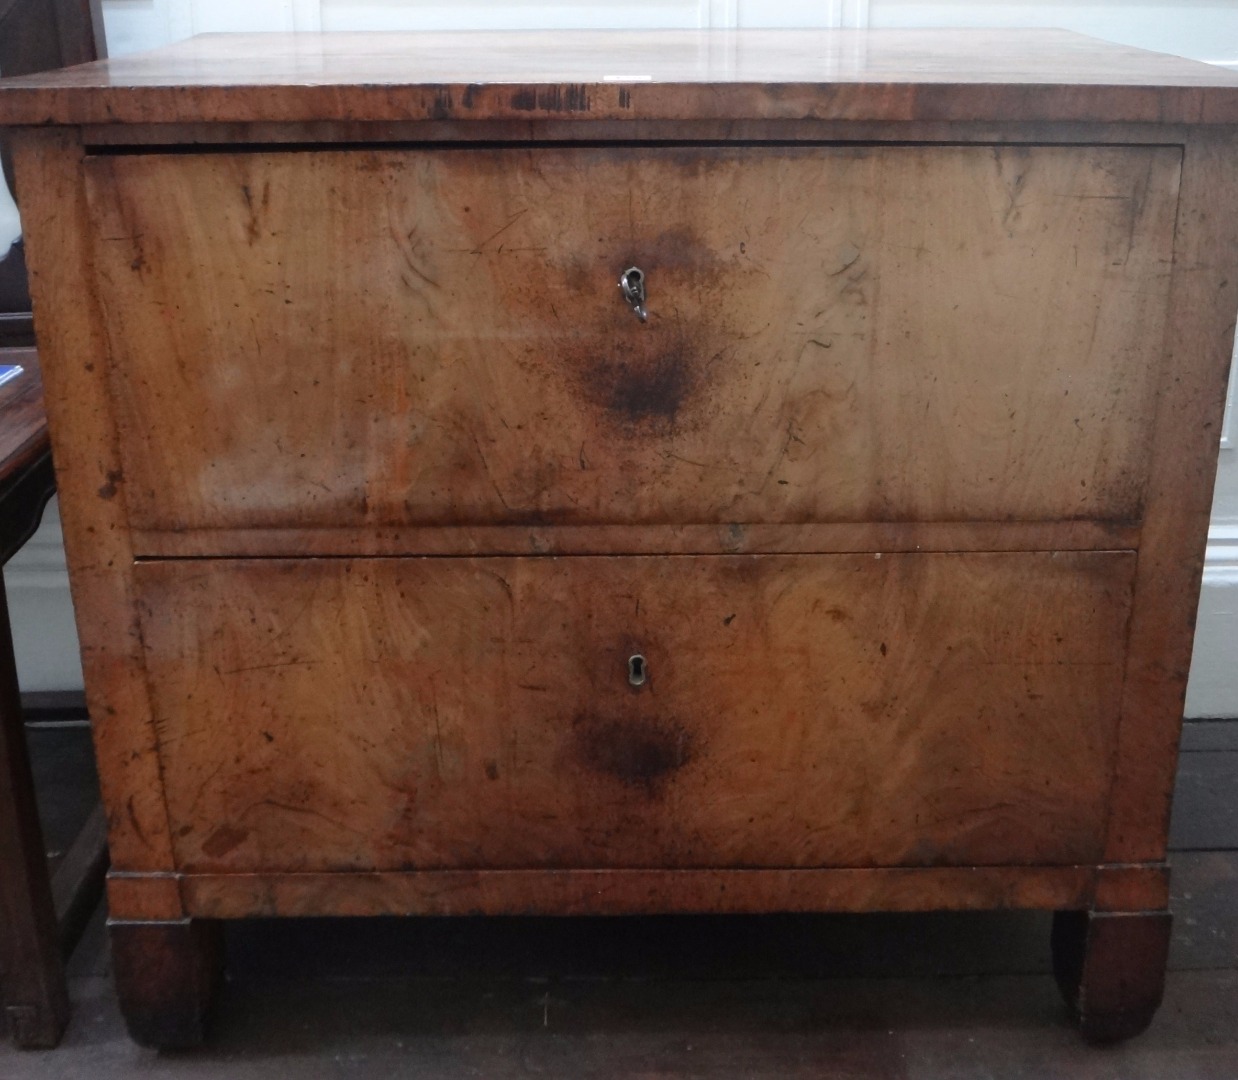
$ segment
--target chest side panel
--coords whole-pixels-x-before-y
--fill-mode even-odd
[[[1101,851],[1134,555],[1078,553],[1026,554],[230,561],[137,563],[142,630],[179,869],[228,872],[446,868],[989,865],[1093,862]],[[634,656],[642,657],[642,685],[631,684]]]
[[[1160,365],[1180,160],[1177,147],[793,147],[736,148],[462,148],[96,156],[87,163],[97,266],[113,352],[111,374],[132,522],[140,530],[311,526],[1139,519],[1156,378]],[[645,271],[648,318],[643,324],[623,300],[616,280],[631,265]]]

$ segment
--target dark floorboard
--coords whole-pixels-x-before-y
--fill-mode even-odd
[[[89,730],[81,727],[29,727],[27,736],[45,845],[54,868],[85,823],[98,798],[98,785]]]
[[[1238,969],[1238,851],[1222,852],[1178,852],[1171,855],[1171,908],[1175,915],[1170,957],[1171,970]]]
[[[1184,751],[1180,756],[1170,837],[1171,850],[1201,850],[1238,849],[1238,749]]]
[[[1184,724],[1180,748],[1181,752],[1204,751],[1238,750],[1238,719],[1187,720]]]
[[[722,980],[564,979],[560,980],[394,979],[261,979],[236,981],[225,987],[209,1047],[191,1053],[161,1056],[137,1048],[126,1039],[106,979],[78,976],[74,981],[76,1016],[61,1050],[42,1055],[0,1050],[0,1073],[10,1080],[217,1077],[221,1080],[420,1077],[447,1078],[737,1077],[756,1078],[1000,1078],[1004,1080],[1231,1080],[1238,1072],[1238,974],[1231,971],[1175,972],[1156,1023],[1145,1036],[1114,1049],[1088,1048],[1066,1022],[1050,978],[1030,975],[920,979]]]

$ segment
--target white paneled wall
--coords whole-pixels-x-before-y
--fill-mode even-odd
[[[46,511],[39,531],[5,567],[4,574],[10,608],[14,645],[20,684],[23,690],[79,689],[82,683],[78,646],[69,591],[57,505],[54,499]]]
[[[12,243],[20,234],[20,222],[16,206],[6,184],[0,178],[0,259],[4,258],[10,248]]]
[[[1179,2],[1157,2],[1153,0],[1059,0],[1055,4],[1020,0],[871,0],[869,7],[870,26],[879,27],[948,26],[1061,27],[1134,46],[1179,54],[1197,59],[1238,65],[1238,4],[1228,0],[1183,0]]]
[[[1178,54],[1238,68],[1238,0],[1058,0],[1053,4],[1020,0],[540,0],[132,0],[102,0],[110,51],[117,56],[205,32],[245,31],[380,30],[591,27],[664,28],[758,26],[774,27],[1051,26],[1072,29],[1118,42]],[[1189,715],[1238,715],[1238,448],[1222,450],[1188,706]],[[7,571],[21,675],[29,689],[80,686],[55,516]],[[11,210],[0,192],[0,252],[18,230]]]
[[[1029,0],[679,0],[451,0],[103,0],[111,53],[118,55],[211,31],[361,30],[590,27],[783,26],[787,27],[1036,26],[1065,27],[1115,41],[1238,66],[1238,3],[1228,0],[1090,0],[1061,0],[1052,4]]]
[[[621,3],[595,0],[542,0],[538,3],[515,0],[455,0],[451,4],[410,0],[256,0],[248,4],[235,0],[103,0],[111,53],[116,55],[214,30],[415,30],[587,28],[681,28],[753,25],[819,26],[863,25],[868,6],[866,0],[763,0],[742,4],[740,0],[625,0]]]
[[[13,242],[20,234],[20,224],[16,206],[4,180],[0,176],[0,259],[4,258]]]

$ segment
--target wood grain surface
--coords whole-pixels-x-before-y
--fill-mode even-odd
[[[174,869],[142,664],[142,650],[131,587],[132,552],[124,503],[124,476],[115,451],[115,427],[105,383],[108,350],[88,252],[89,225],[80,145],[70,131],[15,131],[13,145],[33,296],[67,558],[103,798],[108,815],[110,851],[113,865],[130,871]]]
[[[127,872],[113,869],[107,874],[106,889],[107,907],[110,917],[138,921],[158,921],[177,920],[184,917],[179,875],[169,872]]]
[[[616,915],[684,913],[836,912],[1086,908],[1094,889],[1095,869],[1081,866],[1009,866],[785,870],[460,870],[362,873],[190,874],[180,879],[185,909],[208,919],[276,916],[311,917],[327,913],[351,916],[466,915]]]
[[[85,125],[77,129],[84,145],[92,151],[112,151],[122,147],[162,148],[185,152],[191,148],[303,149],[328,144],[402,144],[407,145],[483,143],[493,146],[553,143],[700,143],[704,144],[879,143],[890,141],[890,123],[814,119],[736,120],[715,119],[638,121],[569,119],[353,121],[141,123],[118,125]],[[897,124],[898,142],[994,145],[1182,145],[1195,128],[1185,124],[1054,122],[977,122],[909,121]]]
[[[1171,313],[1165,345],[1167,357],[1158,394],[1146,507],[1122,705],[1123,725],[1106,855],[1108,861],[1131,862],[1163,858],[1167,843],[1176,761],[1211,509],[1238,304],[1238,140],[1231,133],[1197,133],[1185,147],[1184,179],[1175,242]]]
[[[1164,911],[1169,907],[1169,866],[1162,864],[1121,864],[1099,867],[1091,906],[1093,910],[1115,912]]]
[[[641,119],[711,118],[742,119],[953,120],[1234,123],[1238,118],[1238,76],[1205,64],[1108,43],[1061,31],[1035,30],[794,30],[394,34],[269,34],[201,36],[151,53],[114,59],[48,75],[9,80],[0,92],[1,124],[458,119],[565,117]]]
[[[196,872],[559,867],[910,866],[1089,862],[1100,857],[1133,558],[1123,553],[1044,554],[145,562],[136,565],[146,658],[178,870]],[[646,684],[630,686],[627,663],[634,654],[646,659]]]
[[[521,525],[1098,520],[1133,522],[1140,517],[1166,305],[1181,152],[1176,148],[811,147],[646,149],[624,148],[94,156],[87,163],[96,262],[114,358],[111,369],[131,524],[145,530]],[[647,276],[649,321],[639,322],[616,288],[620,272],[636,264]]]
[[[923,551],[1133,550],[1139,545],[1139,525],[1074,520],[1039,522],[871,522],[794,525],[767,523],[733,523],[717,525],[521,526],[320,527],[289,529],[206,529],[186,531],[133,531],[133,546],[144,557],[209,557],[226,556],[281,557],[328,556],[344,553],[387,556],[410,555],[446,555],[837,553]]]

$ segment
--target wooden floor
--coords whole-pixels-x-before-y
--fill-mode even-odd
[[[1184,744],[1173,833],[1175,935],[1165,1004],[1148,1034],[1115,1050],[1087,1049],[1068,1026],[1048,970],[1048,917],[1033,913],[820,917],[245,922],[229,927],[229,974],[209,1047],[191,1054],[158,1056],[126,1040],[108,979],[108,957],[101,911],[69,965],[76,1014],[60,1051],[22,1054],[0,1043],[0,1077],[11,1080],[145,1076],[244,1079],[251,1077],[608,1077],[1085,1078],[1089,1080],[1185,1080],[1238,1077],[1238,722],[1191,723]],[[35,735],[35,766],[58,776],[49,832],[71,829],[87,799],[64,778],[82,750],[64,730]]]

